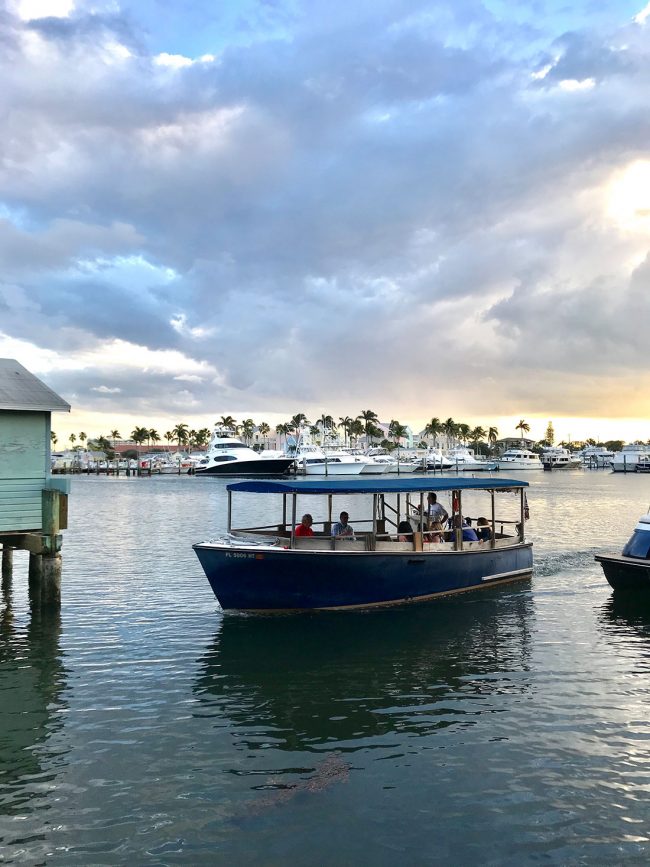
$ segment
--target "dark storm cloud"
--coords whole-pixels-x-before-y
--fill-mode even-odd
[[[467,393],[480,394],[482,375],[511,385],[525,347],[535,344],[534,366],[550,374],[566,364],[581,372],[610,357],[601,347],[619,340],[626,319],[637,306],[644,269],[631,276],[619,263],[643,251],[620,235],[611,240],[611,256],[588,262],[584,238],[592,229],[594,245],[615,232],[594,218],[593,207],[607,208],[594,192],[605,185],[614,170],[646,155],[650,123],[646,107],[648,51],[636,24],[593,30],[585,13],[573,29],[554,32],[549,20],[512,22],[469,0],[461,3],[357,3],[332,15],[330,3],[264,9],[266,37],[251,3],[228,42],[196,62],[153,57],[135,5],[126,14],[77,14],[25,23],[5,13],[3,38],[10,48],[0,60],[5,92],[0,98],[6,132],[0,144],[0,254],[0,302],[6,314],[0,330],[58,349],[64,333],[75,347],[119,338],[156,350],[172,349],[214,365],[222,377],[219,394],[237,404],[342,401],[372,402],[389,394],[412,405],[424,389],[444,391],[471,372]],[[65,373],[65,387],[83,394],[84,405],[162,396],[171,374],[125,374],[113,394],[95,392],[104,379],[93,371]],[[634,369],[644,349],[635,335],[615,365],[621,376]],[[212,387],[207,380],[177,391],[204,400]],[[540,394],[530,397],[544,408],[553,395],[540,375]],[[568,91],[565,82],[594,82],[582,91]],[[435,375],[417,360],[436,359]],[[412,360],[407,387],[402,377],[406,359]],[[28,330],[20,311],[32,309]]]

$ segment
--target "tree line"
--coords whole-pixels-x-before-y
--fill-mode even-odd
[[[397,448],[408,433],[407,426],[392,418],[388,426],[388,437],[379,425],[379,415],[371,409],[363,410],[356,416],[335,417],[324,413],[312,423],[304,413],[298,413],[286,422],[277,424],[273,430],[279,437],[296,436],[306,427],[312,436],[323,440],[328,436],[335,436],[339,430],[343,432],[345,445],[352,445],[364,435],[368,443],[377,443],[389,449]],[[500,435],[496,427],[471,426],[450,417],[444,421],[434,416],[424,427],[422,435],[435,441],[444,435],[448,442],[455,441],[466,445],[470,442],[476,452],[491,453]],[[252,445],[256,430],[266,447],[272,428],[265,420],[258,424],[250,417],[239,422],[231,415],[224,415],[213,426],[228,431],[234,436],[240,436],[248,445]],[[196,430],[181,421],[163,435],[168,445],[176,444],[179,449],[205,448],[209,443],[212,431],[206,427]],[[118,430],[111,430],[108,437],[101,435],[89,440],[85,432],[71,433],[68,438],[71,448],[78,450],[84,448],[113,453],[117,442],[123,438]],[[128,438],[137,446],[155,447],[163,439],[154,428],[135,427]],[[561,446],[579,448],[589,445],[605,447],[618,452],[623,446],[624,440],[612,440],[600,442],[590,438],[584,441],[560,442]],[[544,438],[532,446],[536,450],[555,444],[554,426],[549,421]],[[522,418],[514,428],[520,432],[521,438],[530,431],[530,425]],[[51,432],[52,445],[56,446],[58,439],[56,432]],[[421,439],[415,446],[425,448],[429,444]],[[81,445],[76,446],[77,439]]]

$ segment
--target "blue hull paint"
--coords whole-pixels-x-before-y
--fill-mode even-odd
[[[498,582],[526,578],[532,571],[532,545],[526,544],[516,547],[475,551],[440,553],[399,552],[337,553],[278,549],[253,551],[249,548],[232,547],[228,550],[194,545],[195,550],[217,599],[224,609],[255,610],[297,610],[348,607],[362,607],[416,600],[491,586]]]

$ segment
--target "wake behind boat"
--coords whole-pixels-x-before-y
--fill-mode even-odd
[[[240,476],[244,475],[259,476],[279,476],[289,473],[294,467],[294,461],[292,457],[270,454],[258,453],[237,439],[228,431],[217,428],[214,432],[206,456],[196,466],[195,475]]]
[[[384,479],[249,481],[228,485],[228,534],[222,538],[193,545],[221,608],[266,612],[366,607],[425,600],[526,578],[532,573],[532,545],[524,536],[526,509],[524,491],[528,483],[509,480],[453,478],[435,479],[435,491],[451,493],[452,529],[437,533],[425,518],[426,494],[432,487],[430,479]],[[259,526],[233,526],[233,494],[263,494],[263,524]],[[348,535],[336,534],[341,528],[332,525],[341,505],[346,506],[355,504]],[[310,512],[316,516],[307,535],[296,532],[300,518],[298,498],[301,512],[308,496]],[[483,539],[479,540],[474,530],[463,525],[463,517],[471,510],[482,518]],[[416,511],[419,527],[414,531],[407,520]]]

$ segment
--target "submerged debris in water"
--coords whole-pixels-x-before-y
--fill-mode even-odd
[[[288,785],[275,778],[271,778],[268,785],[273,788],[268,794],[253,803],[250,808],[250,813],[256,813],[282,805],[301,793],[306,792],[320,792],[336,783],[347,782],[349,778],[350,765],[342,759],[340,753],[335,752],[328,755],[320,764],[315,767],[311,776],[294,784]]]

